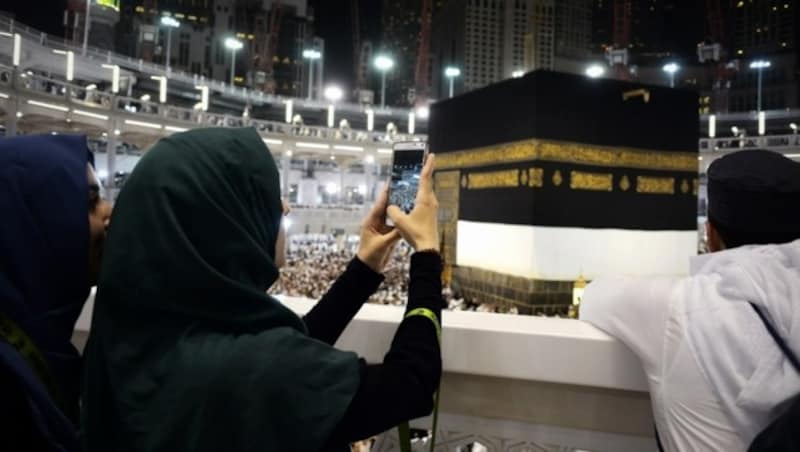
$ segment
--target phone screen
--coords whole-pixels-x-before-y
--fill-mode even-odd
[[[395,149],[393,159],[390,187],[389,200],[389,204],[396,205],[406,213],[410,213],[414,206],[414,202],[417,194],[423,163],[425,153],[425,149]]]

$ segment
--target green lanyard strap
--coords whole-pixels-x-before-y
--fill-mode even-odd
[[[0,339],[4,340],[17,350],[29,366],[36,374],[41,382],[47,389],[51,397],[62,410],[64,410],[63,400],[53,377],[49,370],[49,366],[39,350],[21,328],[20,328],[8,317],[4,314],[0,312]]]
[[[441,326],[438,319],[432,310],[425,308],[415,308],[407,313],[405,318],[416,316],[422,316],[431,320],[435,326],[438,342],[441,348]],[[409,422],[403,422],[398,427],[398,434],[400,445],[401,452],[411,452],[411,448],[410,429]],[[441,387],[439,387],[434,395],[434,401],[432,433],[429,451],[433,452],[435,447],[438,424],[439,401],[440,397]]]

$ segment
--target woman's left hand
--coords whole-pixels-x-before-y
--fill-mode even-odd
[[[401,237],[395,228],[386,225],[386,210],[388,203],[388,185],[381,193],[372,209],[361,225],[359,248],[357,254],[357,258],[377,273],[382,273],[395,246]]]

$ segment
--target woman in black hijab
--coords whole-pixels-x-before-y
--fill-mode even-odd
[[[108,237],[89,342],[84,395],[85,444],[89,452],[136,451],[292,451],[345,450],[348,442],[363,439],[431,411],[441,372],[439,340],[441,289],[436,220],[437,205],[432,189],[433,159],[424,168],[416,210],[407,216],[393,206],[387,211],[399,229],[384,228],[385,194],[363,224],[359,254],[314,309],[301,319],[265,292],[278,278],[277,263],[281,262],[283,234],[278,171],[268,150],[254,129],[206,129],[177,134],[162,140],[140,160],[118,198]],[[383,364],[367,365],[353,353],[338,351],[332,346],[351,319],[384,278],[379,274],[400,234],[419,251],[412,258],[408,309]]]
[[[110,204],[103,200],[98,182],[91,165],[92,157],[84,136],[46,135],[0,138],[0,451],[79,451],[77,429],[82,359],[70,340],[74,326],[99,270],[106,227],[110,214]]]

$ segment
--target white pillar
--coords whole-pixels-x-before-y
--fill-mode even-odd
[[[282,197],[288,201],[289,197],[289,189],[290,185],[289,180],[291,172],[291,157],[284,152],[281,159],[281,175],[282,193]]]
[[[305,178],[300,180],[298,188],[298,204],[315,207],[317,204],[318,190],[319,184],[315,179],[311,178],[307,179]]]
[[[291,100],[286,100],[285,103],[285,121],[287,124],[291,124],[293,119],[293,101]]]
[[[378,192],[381,188],[380,184],[375,175],[376,163],[367,163],[364,165],[365,171],[365,182],[366,188],[365,203],[370,204],[375,201]]]
[[[5,137],[9,138],[16,136],[17,132],[17,111],[16,102],[12,102],[10,110],[6,112],[5,131]]]
[[[366,189],[363,195],[364,199],[364,204],[369,204],[371,197],[371,165],[364,162],[364,185]]]
[[[309,173],[311,163],[307,158],[304,162],[304,170],[298,185],[298,204],[302,205],[315,206],[317,205],[318,190],[319,184],[317,180],[313,177],[306,177]]]
[[[371,132],[372,131],[374,130],[374,112],[371,108],[366,110],[367,118],[367,130]]]
[[[110,126],[107,132],[106,164],[106,170],[108,175],[106,179],[106,187],[111,199],[114,199],[114,177],[116,170],[116,150],[118,143],[118,137],[115,132],[117,126],[116,121],[112,119],[110,122]]]
[[[345,195],[346,197],[345,188],[345,174],[347,170],[347,167],[345,163],[341,163],[337,166],[339,166],[339,176],[338,204],[341,205],[345,204]]]
[[[14,137],[17,133],[17,112],[19,111],[18,106],[19,100],[16,94],[17,90],[17,74],[18,70],[16,67],[12,69],[11,78],[12,84],[11,86],[12,90],[15,94],[12,102],[8,102],[9,107],[5,114],[6,119],[5,122],[5,137]]]

